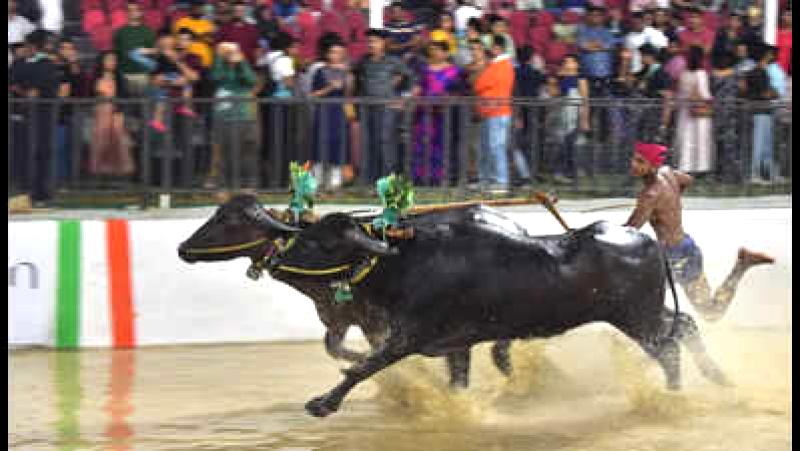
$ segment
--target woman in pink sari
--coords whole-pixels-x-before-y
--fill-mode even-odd
[[[113,52],[107,51],[98,55],[97,65],[91,87],[94,95],[99,99],[104,99],[96,103],[94,117],[94,127],[90,149],[88,170],[90,174],[99,175],[123,176],[133,174],[135,167],[131,152],[131,140],[125,127],[123,114],[119,106],[110,101],[115,98],[127,98],[127,92],[125,81],[117,67],[117,58]]]

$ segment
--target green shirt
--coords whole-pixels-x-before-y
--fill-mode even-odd
[[[214,64],[211,75],[212,80],[216,83],[216,90],[215,97],[219,98],[232,97],[251,97],[251,91],[256,86],[257,78],[247,61],[243,61],[234,66],[224,63],[221,58],[216,58]],[[224,120],[245,120],[256,119],[255,101],[246,101],[240,100],[233,102],[220,102],[215,105],[215,116]]]
[[[124,74],[140,74],[147,73],[147,70],[139,64],[129,58],[129,51],[139,48],[154,48],[156,37],[154,32],[149,28],[143,25],[137,26],[133,26],[127,25],[116,31],[113,37],[113,49],[117,56],[119,69]]]

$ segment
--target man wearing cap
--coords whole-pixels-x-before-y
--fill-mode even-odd
[[[631,162],[631,176],[642,178],[644,186],[638,197],[636,207],[625,225],[640,229],[647,221],[651,224],[659,241],[664,248],[676,281],[681,285],[694,308],[706,321],[715,322],[722,318],[733,300],[737,286],[746,271],[756,265],[774,263],[774,259],[764,254],[740,248],[736,262],[731,272],[721,286],[712,294],[706,277],[703,270],[703,259],[702,252],[689,235],[685,233],[682,227],[682,212],[681,195],[692,183],[692,177],[663,164],[667,148],[661,145],[637,142]]]

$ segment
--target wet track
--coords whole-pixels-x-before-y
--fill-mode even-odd
[[[340,365],[326,357],[321,343],[302,343],[153,348],[125,351],[93,350],[79,352],[17,351],[8,353],[12,376],[9,385],[9,448],[16,450],[348,450],[639,450],[790,450],[791,392],[791,331],[738,328],[704,328],[710,350],[737,385],[733,388],[719,388],[702,379],[686,354],[684,360],[685,391],[666,393],[660,371],[623,337],[606,326],[589,326],[548,341],[519,342],[511,349],[517,373],[507,381],[491,366],[485,344],[475,349],[473,388],[455,395],[447,391],[443,365],[440,359],[411,358],[357,388],[338,414],[322,420],[305,415],[302,404],[338,381]]]

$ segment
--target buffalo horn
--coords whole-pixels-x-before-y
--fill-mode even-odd
[[[400,252],[396,249],[391,247],[386,243],[382,241],[370,238],[365,235],[354,230],[348,230],[345,235],[347,239],[354,243],[359,247],[368,252],[373,254],[386,256],[389,255],[396,255]]]

